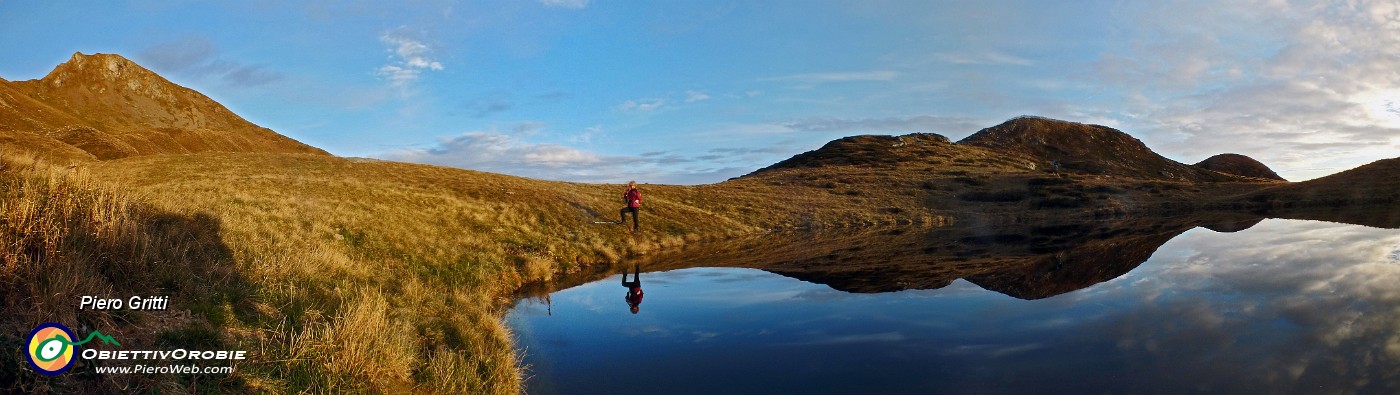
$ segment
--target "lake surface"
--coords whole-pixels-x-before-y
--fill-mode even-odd
[[[1129,272],[1079,289],[1029,297],[1018,291],[993,292],[962,278],[936,289],[872,293],[849,293],[761,270],[738,267],[691,267],[640,274],[645,296],[637,314],[630,313],[619,275],[521,301],[506,315],[529,367],[529,393],[1072,393],[1184,393],[1204,391],[1231,393],[1400,393],[1400,231],[1313,221],[1270,219],[1230,234],[1195,227],[1169,240]],[[1058,261],[1047,273],[1076,263]]]

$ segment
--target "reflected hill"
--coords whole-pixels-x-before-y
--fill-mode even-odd
[[[1021,299],[1042,299],[1078,290],[1122,276],[1148,260],[1157,249],[1185,231],[1200,227],[1223,233],[1243,231],[1268,218],[1316,220],[1386,228],[1400,228],[1400,215],[1379,215],[1375,213],[1400,213],[1400,205],[1275,211],[1268,214],[1207,211],[1168,217],[1114,217],[1092,221],[1060,222],[1019,218],[977,217],[947,226],[772,234],[700,244],[639,259],[645,271],[660,271],[699,267],[733,267],[754,268],[805,281],[827,285],[838,290],[855,293],[891,292],[912,289],[938,289],[961,278],[988,290]],[[526,296],[542,297],[553,291],[587,283],[615,274],[611,269],[570,276],[560,282],[532,285],[523,290]]]

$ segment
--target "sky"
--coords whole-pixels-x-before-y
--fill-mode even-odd
[[[250,121],[337,155],[424,163],[566,181],[702,184],[739,176],[847,135],[937,132],[955,140],[1022,114],[1107,125],[1130,133],[1167,158],[1190,164],[1227,151],[1260,159],[1288,180],[1308,180],[1400,154],[1400,26],[1400,4],[1393,1],[904,1],[663,1],[555,0],[366,2],[260,0],[216,3],[183,1],[43,2],[0,0],[0,77],[13,81],[39,78],[75,53],[119,53],[179,84],[204,93]]]

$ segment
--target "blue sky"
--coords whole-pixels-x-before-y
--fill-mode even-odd
[[[928,1],[683,1],[654,2],[601,0],[358,2],[25,2],[0,0],[0,77],[13,80],[39,78],[75,52],[120,53],[180,84],[203,92],[249,120],[339,155],[421,162],[550,179],[596,182],[710,183],[743,174],[846,135],[934,132],[956,139],[1023,113],[1107,125],[1129,132],[1165,156],[1190,164],[1224,151],[1258,158],[1290,180],[1309,179],[1400,154],[1400,16],[1395,2],[1019,1],[944,2]]]

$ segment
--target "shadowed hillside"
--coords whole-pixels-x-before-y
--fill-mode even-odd
[[[1259,190],[1243,198],[1262,210],[1292,210],[1315,207],[1341,209],[1370,206],[1391,207],[1400,202],[1400,158],[1375,161],[1369,164],[1328,176],[1302,182],[1285,184]],[[1373,215],[1381,217],[1395,215],[1397,210],[1377,210]]]
[[[22,148],[59,161],[107,160],[139,155],[185,153],[212,151],[233,152],[267,152],[327,154],[322,150],[303,144],[251,123],[200,93],[178,85],[118,55],[103,54],[85,55],[76,52],[69,61],[59,65],[42,79],[16,82],[0,80],[0,143],[9,148]]]
[[[204,214],[182,214],[162,210],[133,199],[126,191],[94,182],[87,172],[63,167],[52,167],[29,156],[11,154],[0,160],[0,258],[0,360],[0,392],[27,393],[99,393],[159,391],[163,388],[201,388],[218,392],[249,390],[243,376],[201,381],[194,375],[168,375],[140,374],[101,376],[90,374],[75,374],[51,378],[28,372],[23,354],[24,334],[41,322],[60,322],[76,330],[99,330],[133,349],[153,349],[173,345],[201,348],[225,348],[237,342],[226,334],[227,324],[254,307],[252,296],[257,292],[238,268],[227,245],[220,238],[220,220]],[[166,311],[110,311],[80,310],[77,305],[78,295],[151,295],[153,291],[177,301]],[[78,360],[74,370],[87,371],[103,362]]]
[[[1214,155],[1192,166],[1223,173],[1249,177],[1282,181],[1288,181],[1281,177],[1264,164],[1244,155],[1229,153]]]

